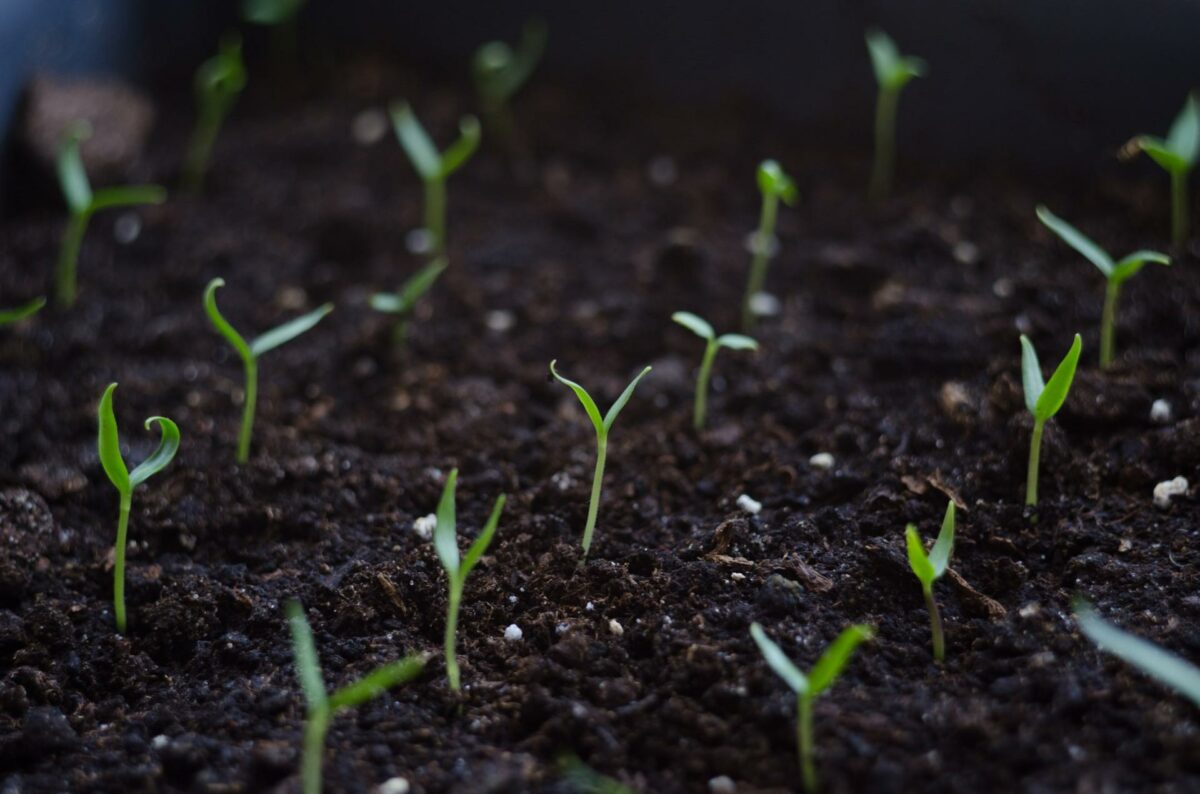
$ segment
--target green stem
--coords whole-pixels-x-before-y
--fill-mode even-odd
[[[445,251],[446,197],[445,179],[434,179],[425,183],[424,225],[432,238],[432,246],[431,255],[436,256],[441,255]]]
[[[930,586],[923,589],[925,600],[930,616],[933,652],[937,663],[943,663],[945,654],[943,626],[939,609]]]
[[[1038,500],[1038,471],[1040,456],[1040,450],[1045,420],[1035,420],[1031,440],[1027,475],[1026,498],[1026,505],[1036,505]]]
[[[772,193],[764,194],[759,226],[755,234],[753,244],[754,250],[750,273],[742,309],[742,328],[747,333],[753,329],[755,317],[751,307],[751,302],[754,296],[763,290],[769,262],[778,208],[778,196]]]
[[[709,340],[702,360],[697,379],[696,393],[694,399],[694,409],[693,424],[696,431],[702,430],[706,422],[707,404],[707,395],[713,362],[718,348],[715,340]]]
[[[799,695],[798,700],[797,740],[799,760],[801,767],[804,790],[810,794],[817,791],[817,779],[813,755],[813,697],[806,695]]]
[[[582,541],[582,552],[580,566],[584,563],[590,548],[598,514],[606,457],[607,441],[606,435],[598,435],[597,444],[597,454],[587,520]]]
[[[77,263],[82,243],[90,217],[90,211],[77,214],[72,214],[62,238],[57,266],[56,287],[56,299],[60,308],[69,308],[75,303],[77,292]]]
[[[245,381],[244,407],[238,445],[237,462],[242,465],[247,462],[249,457],[251,440],[256,408],[258,380],[256,357],[251,356],[244,361]]]
[[[202,108],[186,157],[181,180],[183,189],[191,193],[200,193],[204,179],[219,130],[221,119],[219,115],[211,110]]]
[[[332,714],[327,706],[320,706],[309,713],[304,732],[304,742],[301,773],[303,794],[322,794],[322,770],[325,740]]]
[[[895,122],[899,91],[894,89],[881,89],[878,95],[875,119],[875,156],[869,188],[869,197],[871,201],[876,202],[883,200],[890,194],[893,180],[895,153]]]
[[[1188,234],[1188,212],[1187,183],[1188,173],[1186,169],[1171,171],[1172,213],[1172,235],[1173,243],[1177,246],[1182,246],[1186,241]]]
[[[445,663],[450,687],[456,692],[460,690],[460,671],[456,656],[456,628],[461,599],[462,584],[451,581],[450,588],[444,642]]]
[[[1109,280],[1106,287],[1105,298],[1102,312],[1101,329],[1100,360],[1100,368],[1109,368],[1114,358],[1115,321],[1116,308],[1119,291],[1119,285]]]
[[[124,594],[125,576],[125,560],[129,517],[131,508],[132,490],[120,494],[119,519],[114,554],[114,607],[115,621],[118,633],[125,634],[127,626]]]

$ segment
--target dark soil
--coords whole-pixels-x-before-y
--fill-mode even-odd
[[[879,627],[816,710],[820,770],[827,792],[1180,792],[1200,790],[1196,708],[1090,645],[1074,628],[1069,600],[1082,593],[1108,618],[1192,659],[1200,658],[1196,498],[1152,507],[1153,485],[1181,474],[1195,479],[1200,458],[1200,265],[1194,252],[1134,279],[1122,295],[1118,366],[1096,370],[1102,277],[1038,225],[1032,208],[1042,200],[1117,253],[1164,245],[1166,179],[1055,183],[986,172],[964,175],[907,163],[897,200],[871,212],[862,201],[866,161],[806,150],[803,133],[739,103],[690,108],[543,77],[518,107],[533,159],[514,166],[492,145],[450,181],[451,267],[425,304],[403,353],[365,300],[418,268],[403,239],[420,217],[420,186],[391,134],[370,147],[352,140],[356,113],[404,94],[444,142],[470,95],[363,61],[302,97],[272,100],[262,84],[239,104],[219,144],[207,194],[143,211],[141,236],[128,245],[114,241],[112,213],[96,217],[81,258],[79,306],[0,331],[0,767],[3,792],[294,790],[303,708],[281,603],[304,601],[331,688],[413,649],[435,653],[424,677],[335,720],[324,768],[331,791],[366,791],[399,774],[418,792],[565,792],[558,759],[567,752],[641,792],[703,792],[723,774],[745,792],[798,790],[791,695],[763,662],[746,629],[756,619],[805,667],[848,622]],[[770,154],[800,178],[802,205],[781,212],[781,250],[768,279],[783,311],[759,327],[760,354],[721,353],[706,434],[690,432],[691,380],[702,346],[668,316],[686,308],[732,330],[748,263],[743,240],[758,218],[753,166]],[[154,447],[140,420],[160,412],[177,420],[185,438],[178,459],[135,494],[128,576],[129,636],[115,635],[110,597],[117,498],[96,461],[95,405],[111,380],[123,438],[135,463]],[[495,544],[467,584],[458,642],[466,689],[460,701],[446,687],[440,655],[446,578],[412,522],[433,511],[448,469],[460,466],[459,529],[474,536],[499,492],[510,494]],[[201,288],[219,274],[225,315],[250,334],[327,300],[338,309],[309,335],[264,357],[253,460],[234,466],[242,370],[201,312]],[[1082,331],[1086,361],[1065,409],[1047,430],[1037,522],[1022,507],[1029,427],[1019,384],[1019,329],[1031,334],[1049,368]],[[573,394],[547,377],[551,358],[607,405],[641,365],[655,365],[614,428],[599,528],[587,568],[575,572],[595,439]],[[961,504],[954,577],[936,585],[947,627],[947,664],[932,663],[926,611],[901,549],[906,521],[934,535],[949,495]],[[0,225],[0,305],[48,292],[63,214],[46,207]],[[189,97],[169,99],[140,176],[173,184],[191,116]],[[670,185],[649,179],[651,162],[666,155],[678,168]],[[1150,421],[1153,400],[1169,400],[1174,419]],[[764,505],[753,517],[735,505],[743,493]],[[511,312],[510,330],[488,327],[494,311]],[[818,451],[835,457],[829,471],[809,464]],[[502,639],[515,622],[524,639]]]

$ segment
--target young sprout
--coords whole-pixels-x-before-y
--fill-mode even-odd
[[[100,189],[93,192],[80,155],[80,143],[91,136],[91,127],[86,121],[78,121],[70,127],[60,147],[56,166],[59,182],[70,213],[70,217],[61,244],[56,273],[56,301],[61,308],[73,306],[77,292],[77,262],[82,242],[92,215],[98,211],[112,208],[162,203],[166,198],[166,189],[155,185],[119,186]]]
[[[940,533],[931,551],[927,555],[915,525],[909,523],[906,528],[906,540],[908,561],[911,569],[921,583],[924,597],[930,616],[934,657],[939,663],[943,662],[945,657],[943,626],[939,610],[933,594],[933,583],[946,572],[953,547],[955,528],[955,503],[950,499],[946,510]]]
[[[688,312],[675,312],[672,316],[672,320],[690,330],[695,334],[707,342],[698,374],[694,399],[693,422],[694,428],[698,431],[704,427],[706,419],[707,401],[707,393],[712,367],[717,351],[722,348],[757,351],[758,343],[752,338],[739,334],[724,334],[718,337],[710,324],[698,316]]]
[[[762,196],[762,204],[759,227],[752,237],[753,258],[742,310],[742,327],[747,333],[753,328],[755,317],[752,304],[755,297],[763,291],[769,261],[776,251],[778,244],[775,231],[779,200],[792,207],[798,196],[796,185],[775,160],[764,160],[757,169],[757,183]]]
[[[438,257],[404,282],[397,293],[376,293],[370,296],[369,302],[371,307],[377,311],[395,315],[397,322],[394,332],[394,340],[399,345],[406,344],[408,328],[418,300],[431,289],[447,266],[446,257]]]
[[[1162,253],[1146,250],[1136,251],[1116,262],[1104,250],[1070,224],[1059,218],[1043,205],[1039,205],[1036,211],[1040,220],[1065,242],[1094,264],[1106,278],[1107,284],[1101,322],[1100,367],[1106,368],[1111,365],[1114,354],[1115,320],[1117,300],[1121,286],[1140,271],[1148,262],[1170,266],[1170,258]]]
[[[1077,599],[1074,609],[1076,619],[1082,632],[1100,647],[1190,699],[1195,705],[1200,706],[1200,669],[1176,655],[1165,650],[1152,643],[1121,630],[1099,617],[1089,603]]]
[[[294,60],[298,46],[297,17],[306,0],[242,0],[242,16],[245,21],[270,28],[273,54],[277,62],[283,63]]]
[[[38,297],[20,306],[9,309],[0,309],[0,326],[14,324],[35,314],[45,306],[46,302],[45,297]]]
[[[749,629],[765,660],[775,673],[787,683],[797,697],[797,743],[804,790],[810,794],[818,789],[813,754],[813,706],[815,699],[829,689],[839,676],[856,649],[862,642],[872,639],[874,631],[869,625],[857,624],[846,628],[823,653],[806,676],[765,633],[756,621]]]
[[[1126,146],[1126,151],[1144,151],[1169,174],[1171,181],[1172,218],[1172,240],[1175,245],[1182,245],[1188,236],[1188,217],[1189,209],[1187,180],[1200,155],[1200,101],[1194,91],[1188,97],[1181,111],[1173,123],[1166,139],[1148,135],[1137,136]]]
[[[197,108],[197,119],[183,167],[182,182],[186,190],[197,192],[201,189],[213,148],[221,126],[248,81],[242,58],[242,44],[240,36],[232,34],[222,38],[218,53],[200,66],[195,75],[195,89]]]
[[[1037,505],[1038,472],[1041,442],[1045,423],[1059,411],[1066,399],[1076,371],[1082,347],[1080,334],[1075,334],[1073,344],[1054,372],[1049,382],[1044,381],[1036,352],[1030,340],[1023,333],[1020,338],[1022,349],[1022,379],[1024,395],[1027,408],[1034,418],[1034,426],[1031,441],[1027,475],[1026,505]]]
[[[226,284],[223,278],[213,278],[204,291],[203,305],[213,327],[234,349],[243,361],[245,377],[245,393],[243,414],[238,443],[237,462],[244,463],[248,461],[257,397],[258,373],[257,363],[261,355],[292,340],[314,327],[322,319],[333,310],[333,304],[327,303],[308,313],[278,326],[264,333],[248,343],[225,319],[218,309],[215,299],[216,290]]]
[[[103,470],[119,493],[119,516],[116,542],[114,549],[114,609],[116,626],[119,633],[125,633],[127,624],[124,596],[124,575],[128,525],[133,492],[136,487],[167,466],[175,456],[180,443],[180,433],[176,424],[166,417],[154,416],[145,419],[145,427],[148,431],[156,423],[162,434],[158,448],[130,473],[121,455],[118,429],[112,406],[112,395],[118,384],[113,382],[106,389],[99,404],[98,454]]]
[[[469,160],[481,141],[481,128],[475,116],[465,116],[459,121],[460,137],[443,152],[439,152],[406,101],[395,101],[389,108],[396,136],[425,185],[424,227],[431,238],[431,250],[436,257],[445,253],[446,195],[446,179]]]
[[[602,418],[598,407],[583,386],[559,375],[555,369],[555,360],[550,362],[550,371],[554,378],[574,392],[595,428],[597,443],[596,459],[589,508],[582,541],[581,567],[585,562],[592,540],[598,513],[606,457],[608,436],[612,426],[620,412],[628,402],[639,382],[652,368],[648,365],[632,380],[611,407],[606,415]]]
[[[285,609],[291,631],[296,672],[306,701],[307,713],[304,735],[301,767],[302,791],[306,794],[320,794],[322,787],[322,767],[325,739],[331,720],[339,710],[360,705],[382,694],[392,687],[412,680],[420,674],[425,664],[425,656],[414,654],[380,667],[354,682],[328,694],[323,678],[312,632],[301,605],[295,600],[287,602]]]
[[[902,56],[893,40],[883,30],[873,29],[866,33],[866,42],[879,88],[875,119],[875,155],[869,188],[869,196],[872,201],[880,201],[891,193],[895,164],[895,126],[898,101],[901,89],[913,78],[926,75],[927,65],[923,59],[913,56]]]
[[[493,41],[482,45],[473,55],[472,70],[475,84],[490,131],[494,130],[502,140],[511,140],[514,128],[510,103],[512,98],[531,76],[543,54],[547,38],[547,27],[543,20],[534,18],[525,23],[520,44],[514,49],[504,41]]]
[[[444,651],[449,686],[456,692],[460,690],[460,672],[456,655],[456,628],[463,590],[467,576],[486,552],[496,531],[500,515],[507,499],[503,493],[496,499],[491,513],[482,531],[469,548],[465,557],[461,558],[458,547],[456,525],[456,489],[458,470],[453,468],[448,478],[437,509],[437,522],[434,534],[435,549],[448,578],[448,604],[444,640]]]

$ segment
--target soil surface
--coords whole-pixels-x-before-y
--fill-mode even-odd
[[[702,792],[727,775],[741,792],[798,791],[793,698],[762,660],[747,631],[755,619],[805,668],[846,624],[866,621],[879,629],[815,710],[820,773],[826,792],[1180,792],[1200,790],[1196,707],[1096,649],[1076,631],[1069,602],[1081,593],[1107,618],[1192,659],[1200,659],[1200,553],[1195,496],[1154,508],[1153,485],[1181,474],[1195,480],[1200,453],[1200,262],[1193,247],[1170,268],[1150,267],[1123,291],[1116,367],[1096,369],[1103,282],[1095,268],[1040,227],[1033,208],[1041,200],[1117,254],[1165,245],[1166,178],[1052,182],[984,170],[965,175],[904,160],[897,199],[872,210],[863,201],[866,159],[807,150],[804,134],[741,102],[686,107],[619,89],[540,76],[516,107],[527,156],[511,159],[492,140],[450,183],[450,268],[422,306],[405,351],[393,347],[390,320],[367,307],[370,292],[395,286],[422,263],[404,241],[420,217],[421,186],[390,132],[368,146],[350,134],[357,113],[405,95],[443,145],[472,101],[464,88],[363,59],[282,100],[260,79],[238,106],[219,141],[206,194],[138,212],[140,234],[118,242],[118,214],[97,215],[82,252],[79,305],[0,330],[0,787],[4,792],[295,791],[303,706],[281,604],[293,596],[305,604],[331,689],[411,650],[434,654],[422,678],[335,719],[324,765],[329,790],[365,792],[398,775],[416,792],[570,792],[559,763],[566,753],[639,792]],[[718,356],[707,432],[690,430],[691,384],[702,343],[668,318],[688,309],[734,331],[759,203],[752,170],[768,154],[797,176],[802,202],[780,213],[781,250],[767,281],[782,307],[756,330],[762,351]],[[179,458],[135,493],[128,567],[129,635],[115,634],[110,600],[117,497],[96,460],[96,401],[114,379],[117,417],[133,463],[155,446],[141,419],[165,413],[183,429]],[[464,694],[449,691],[440,655],[447,584],[432,547],[412,526],[435,508],[448,469],[458,466],[460,532],[474,536],[499,492],[510,495],[494,545],[467,582],[459,633]],[[202,287],[221,275],[224,314],[249,336],[328,300],[338,308],[311,333],[264,356],[252,461],[234,465],[242,385],[240,364],[201,312]],[[1085,361],[1064,410],[1047,428],[1037,520],[1022,507],[1030,422],[1020,393],[1018,332],[1030,334],[1049,370],[1081,331]],[[0,224],[0,305],[48,293],[63,213],[49,205]],[[592,470],[595,436],[573,394],[547,376],[552,357],[606,407],[642,365],[654,366],[613,428],[599,527],[587,567],[575,571]],[[921,591],[903,556],[903,526],[911,520],[932,540],[949,497],[961,507],[952,575],[935,586],[947,628],[947,663],[934,665]],[[191,118],[190,96],[161,99],[159,128],[135,175],[174,185]],[[1149,416],[1159,398],[1173,409],[1165,422]],[[756,515],[737,506],[744,493],[763,505]]]

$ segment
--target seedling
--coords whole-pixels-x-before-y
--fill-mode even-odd
[[[555,369],[556,360],[550,362],[550,371],[554,378],[574,392],[595,428],[597,440],[597,453],[587,519],[583,535],[580,566],[584,565],[591,544],[598,513],[606,458],[608,435],[617,417],[629,400],[639,382],[652,368],[648,365],[631,381],[603,418],[595,402],[581,385],[559,375]]]
[[[303,794],[320,794],[322,787],[322,768],[325,738],[332,719],[339,710],[360,705],[382,694],[392,687],[415,679],[423,671],[425,656],[414,654],[376,669],[356,681],[328,694],[326,689],[312,632],[301,605],[295,600],[287,602],[285,609],[291,631],[296,671],[307,706],[301,767],[302,787]]]
[[[1037,505],[1038,472],[1041,442],[1045,423],[1060,410],[1068,394],[1077,368],[1082,346],[1080,334],[1075,335],[1073,344],[1054,372],[1049,382],[1044,381],[1036,352],[1030,340],[1023,333],[1020,338],[1022,349],[1022,377],[1024,396],[1027,408],[1034,418],[1034,425],[1031,441],[1027,475],[1026,505]]]
[[[706,341],[706,345],[698,375],[694,399],[693,422],[694,428],[698,431],[704,427],[706,419],[708,387],[713,363],[718,350],[722,348],[756,351],[758,347],[756,340],[745,335],[729,333],[718,337],[710,324],[695,314],[684,312],[677,312],[672,315],[672,320],[690,330],[695,334]]]
[[[762,203],[759,226],[752,238],[753,259],[742,310],[742,327],[748,333],[753,327],[755,319],[752,303],[754,297],[763,291],[769,261],[779,247],[775,232],[779,200],[790,206],[794,205],[798,195],[796,185],[775,160],[764,160],[757,169],[757,183],[762,196]]]
[[[77,262],[82,242],[92,215],[99,211],[112,208],[162,203],[166,198],[166,189],[155,185],[119,186],[100,189],[93,192],[80,156],[80,143],[91,136],[91,127],[86,121],[78,121],[70,127],[61,145],[57,159],[57,174],[70,214],[68,224],[61,243],[56,273],[56,300],[59,306],[65,308],[73,305],[77,294]]]
[[[459,121],[460,137],[443,152],[439,152],[406,101],[396,101],[389,107],[395,134],[424,183],[424,227],[431,238],[433,255],[439,256],[445,253],[446,195],[446,181],[449,176],[463,166],[475,152],[481,140],[481,130],[478,120],[473,116],[465,116]]]
[[[860,623],[845,629],[824,652],[806,676],[765,633],[756,621],[749,629],[765,660],[775,673],[782,678],[797,696],[797,744],[804,788],[810,794],[818,789],[813,750],[813,706],[815,699],[829,689],[839,676],[858,646],[874,636],[874,628]]]
[[[564,781],[569,784],[569,790],[575,794],[637,794],[634,790],[610,777],[599,773],[587,765],[575,755],[567,754],[559,758],[559,764]]]
[[[525,23],[520,42],[515,49],[504,41],[492,41],[481,46],[474,54],[472,68],[475,84],[490,131],[494,130],[504,140],[511,140],[514,127],[511,108],[511,99],[529,79],[543,55],[547,38],[547,27],[541,19],[532,19]]]
[[[1168,266],[1172,263],[1167,255],[1154,251],[1140,250],[1130,254],[1118,261],[1114,261],[1108,254],[1089,238],[1065,221],[1059,218],[1043,205],[1038,205],[1037,214],[1042,223],[1049,228],[1065,242],[1090,261],[1102,272],[1107,281],[1101,324],[1100,367],[1106,368],[1111,365],[1114,354],[1115,320],[1117,300],[1121,286],[1140,271],[1149,262]]]
[[[906,528],[906,540],[908,561],[911,569],[921,583],[924,597],[930,616],[934,658],[940,663],[944,661],[945,652],[943,626],[939,610],[933,594],[933,583],[946,572],[953,547],[955,528],[955,505],[952,499],[948,504],[940,532],[932,549],[927,555],[915,525],[909,523]]]
[[[115,621],[118,632],[124,634],[127,626],[124,593],[125,558],[129,517],[134,489],[168,465],[176,455],[180,442],[180,433],[176,424],[166,417],[154,416],[145,419],[145,427],[148,431],[152,425],[158,425],[161,435],[159,447],[130,473],[127,468],[120,451],[118,428],[112,406],[112,395],[118,383],[111,383],[105,391],[98,407],[99,430],[98,435],[98,453],[103,470],[119,493],[119,516],[116,542],[114,549],[114,605]]]
[[[1200,669],[1176,655],[1154,644],[1122,630],[1099,617],[1089,603],[1078,599],[1074,609],[1076,619],[1082,632],[1102,649],[1114,655],[1190,699],[1195,705],[1200,706]]]
[[[245,21],[270,28],[273,55],[278,63],[294,61],[298,46],[297,17],[306,0],[242,0],[242,16]]]
[[[1126,146],[1126,151],[1144,151],[1169,174],[1171,182],[1172,224],[1172,240],[1175,245],[1182,245],[1188,236],[1188,220],[1189,210],[1187,182],[1191,171],[1200,157],[1200,101],[1194,91],[1188,97],[1181,111],[1173,123],[1165,140],[1154,136],[1142,135],[1136,137]]]
[[[214,278],[207,286],[204,293],[203,304],[212,325],[234,349],[243,361],[245,377],[245,393],[243,413],[238,445],[237,463],[248,462],[257,398],[258,374],[258,359],[265,353],[288,342],[309,330],[333,310],[333,304],[327,303],[316,309],[264,333],[248,343],[223,317],[217,307],[215,299],[216,290],[226,284],[222,278]]]
[[[925,76],[928,64],[922,59],[914,56],[902,56],[893,40],[883,30],[873,29],[866,33],[866,42],[879,88],[875,118],[875,155],[869,188],[869,196],[872,201],[881,201],[890,194],[894,177],[895,159],[895,130],[897,107],[901,89],[914,77]]]
[[[197,122],[184,163],[182,181],[185,189],[194,192],[200,191],[221,125],[248,81],[242,57],[241,37],[234,34],[223,37],[217,54],[202,64],[196,72],[194,83],[197,107]]]
[[[419,299],[430,290],[447,266],[446,257],[439,257],[404,282],[397,293],[374,293],[369,300],[370,306],[377,311],[395,315],[398,320],[394,330],[394,340],[399,346],[406,343],[409,325]]]
[[[465,557],[460,558],[457,540],[456,521],[456,489],[458,470],[453,468],[446,482],[437,510],[437,522],[434,534],[435,549],[448,578],[448,603],[444,642],[444,649],[447,674],[451,689],[457,692],[460,688],[460,671],[456,656],[456,628],[463,590],[467,576],[486,552],[496,531],[500,515],[507,499],[503,493],[496,500],[491,513],[482,531],[469,548]]]
[[[0,326],[14,324],[35,314],[45,306],[47,300],[43,297],[38,297],[20,306],[9,309],[0,309]]]

